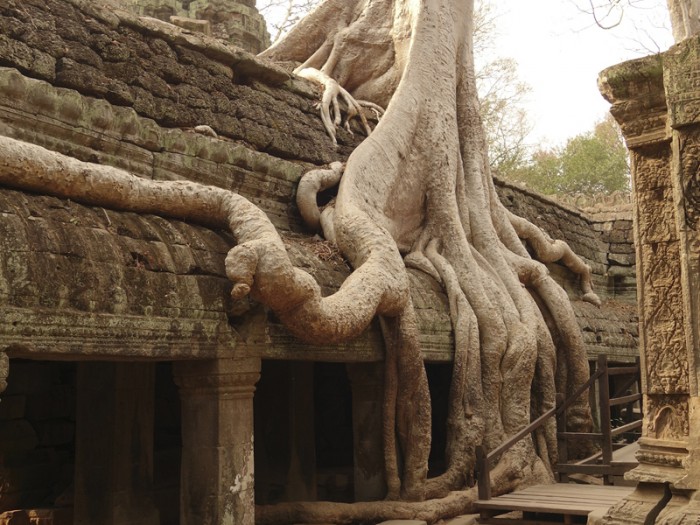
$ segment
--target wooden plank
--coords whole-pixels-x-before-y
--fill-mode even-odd
[[[633,491],[633,487],[623,487],[588,485],[562,484],[538,485],[488,500],[478,500],[475,507],[484,513],[484,517],[492,516],[498,511],[502,513],[514,511],[583,516],[596,509],[609,507]]]
[[[582,499],[571,498],[554,500],[545,498],[511,498],[513,499],[499,500],[493,504],[502,507],[511,507],[515,505],[528,505],[532,506],[550,508],[554,506],[562,506],[566,509],[571,508],[578,508],[583,509],[596,508],[612,504],[618,501],[621,498],[604,498]]]
[[[557,521],[551,522],[527,518],[496,517],[484,518],[480,517],[476,519],[479,524],[488,525],[540,525],[547,524],[556,525]]]
[[[631,375],[639,373],[639,368],[634,366],[630,367],[608,367],[608,375],[612,376],[623,375]]]
[[[624,475],[627,470],[628,470],[626,464],[613,463],[612,461],[610,465],[580,465],[576,464],[556,465],[555,470],[561,473],[576,473],[592,475]]]
[[[638,420],[613,429],[612,436],[614,437],[629,431],[634,430],[642,426],[642,420]]]
[[[590,501],[594,503],[601,500],[614,500],[619,498],[619,494],[600,493],[574,494],[568,494],[564,495],[558,494],[525,494],[517,492],[500,497],[501,501],[516,500],[544,500],[556,502],[573,500],[578,501]]]
[[[581,507],[587,507],[591,506],[596,507],[600,506],[602,502],[614,502],[619,500],[621,498],[577,498],[573,497],[565,498],[557,498],[555,499],[543,497],[527,497],[521,496],[498,500],[498,505],[508,505],[517,503],[520,504],[533,503],[545,505],[548,504],[574,504]],[[488,500],[492,502],[496,500]]]
[[[626,404],[638,401],[642,399],[642,394],[633,394],[620,397],[612,398],[610,400],[610,406],[614,406]]]
[[[630,487],[610,486],[606,487],[598,485],[583,485],[570,483],[568,484],[548,484],[534,485],[518,491],[518,493],[533,493],[556,494],[568,494],[572,493],[581,494],[596,494],[601,492],[609,494],[619,493],[624,495],[631,492]]]
[[[623,464],[637,464],[636,454],[639,450],[639,446],[638,442],[631,443],[633,444],[628,444],[617,450],[613,451],[613,459],[612,464],[620,463]]]
[[[594,510],[601,508],[606,508],[610,506],[604,502],[595,506],[589,505],[576,504],[568,502],[559,503],[543,502],[538,501],[530,502],[525,501],[521,502],[508,502],[508,504],[500,505],[493,500],[489,500],[489,502],[484,502],[479,504],[479,508],[502,510],[505,512],[513,511],[532,512],[555,514],[565,514],[585,516]]]
[[[629,492],[629,487],[606,487],[599,485],[581,485],[573,484],[566,484],[566,488],[562,489],[561,484],[541,485],[531,487],[500,496],[498,497],[506,497],[515,495],[534,496],[540,495],[554,498],[561,497],[599,497],[606,494],[614,497],[619,494],[625,494]]]

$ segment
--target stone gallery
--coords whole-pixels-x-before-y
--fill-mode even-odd
[[[0,245],[0,524],[170,525],[376,523],[391,519],[418,519],[429,523],[476,511],[477,447],[491,451],[556,406],[557,393],[567,398],[564,429],[552,418],[494,460],[490,486],[495,495],[554,480],[559,450],[556,430],[577,434],[593,431],[598,417],[582,390],[599,355],[619,363],[633,363],[641,350],[644,421],[637,468],[628,475],[639,487],[601,518],[607,523],[682,522],[694,514],[696,435],[697,272],[694,77],[700,43],[690,39],[663,55],[605,71],[600,82],[632,150],[635,197],[604,202],[557,202],[491,177],[476,105],[470,42],[472,1],[439,0],[366,2],[330,0],[260,57],[268,38],[253,1],[163,1],[7,0],[0,3]],[[374,67],[356,57],[371,43]]]

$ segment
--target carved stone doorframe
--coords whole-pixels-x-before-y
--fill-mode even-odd
[[[611,111],[620,124],[631,156],[640,330],[640,347],[644,401],[644,427],[638,455],[639,465],[627,477],[638,482],[638,488],[632,495],[609,511],[604,523],[674,523],[696,514],[694,498],[700,487],[700,401],[697,377],[700,369],[699,325],[700,321],[700,83],[696,79],[700,71],[700,39],[686,40],[665,53],[621,64],[603,71],[599,80],[600,90],[613,105]]]

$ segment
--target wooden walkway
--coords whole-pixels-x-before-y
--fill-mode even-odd
[[[582,485],[570,483],[561,483],[557,484],[533,486],[522,490],[485,500],[476,501],[476,507],[480,513],[479,524],[510,525],[531,525],[545,523],[585,523],[589,513],[596,510],[606,509],[619,501],[633,491],[633,487],[606,486],[600,485]],[[521,511],[524,515],[520,519],[497,517],[514,511]]]

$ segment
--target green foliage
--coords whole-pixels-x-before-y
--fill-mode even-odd
[[[557,148],[541,149],[534,152],[528,162],[509,170],[501,171],[501,175],[509,179],[526,184],[530,188],[545,194],[583,194],[590,195],[609,194],[616,191],[629,191],[629,168],[627,151],[617,125],[610,115],[596,125],[593,131],[578,135],[568,140],[565,146]]]
[[[513,58],[499,56],[496,52],[495,42],[498,35],[498,19],[501,15],[494,0],[476,0],[474,12],[474,29],[473,40],[476,71],[476,82],[479,96],[480,112],[484,126],[488,148],[490,166],[495,172],[508,171],[523,164],[527,159],[528,150],[526,139],[532,127],[524,107],[525,99],[531,90],[530,86],[519,78],[517,62]]]

